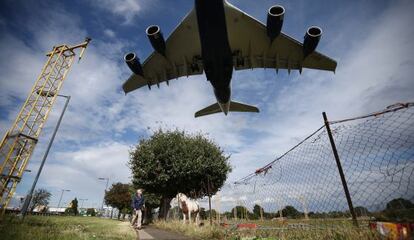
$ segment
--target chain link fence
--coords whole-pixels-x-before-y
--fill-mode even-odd
[[[253,226],[257,229],[279,230],[292,229],[319,229],[344,228],[354,226],[365,227],[371,221],[414,222],[414,103],[394,104],[383,111],[359,117],[337,121],[330,121],[326,119],[325,124],[288,151],[268,164],[236,182],[223,186],[221,191],[211,197],[211,212],[208,207],[208,200],[201,199],[202,215],[207,220],[211,213],[212,221],[220,225]]]

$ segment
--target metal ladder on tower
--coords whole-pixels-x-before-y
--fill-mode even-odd
[[[5,134],[0,144],[0,215],[4,213],[15,191],[17,185],[20,181],[35,147],[42,129],[47,119],[64,81],[76,55],[74,50],[81,49],[78,62],[82,57],[85,50],[91,39],[87,37],[84,42],[74,46],[62,45],[53,47],[53,50],[46,54],[48,58],[42,70],[12,126]]]

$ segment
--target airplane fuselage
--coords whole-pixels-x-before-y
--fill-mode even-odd
[[[212,84],[217,101],[225,115],[229,112],[231,93],[231,83],[233,68],[233,63],[232,54],[228,38],[226,20],[223,0],[195,0],[195,7],[199,31],[201,45],[202,59],[205,73],[208,81]]]
[[[337,63],[332,59],[320,53],[315,51],[322,34],[321,28],[314,26],[309,27],[306,32],[302,43],[291,37],[281,32],[284,20],[285,9],[279,5],[273,5],[267,10],[266,25],[231,4],[225,0],[194,0],[194,7],[165,41],[160,26],[152,25],[145,30],[154,51],[142,64],[135,53],[128,53],[123,57],[126,63],[133,73],[123,85],[123,91],[127,93],[142,87],[155,85],[159,87],[161,82],[169,83],[169,80],[176,79],[180,77],[201,74],[203,70],[214,91],[216,102],[205,107],[195,112],[194,117],[199,117],[223,112],[226,116],[228,112],[257,112],[261,111],[255,106],[231,100],[231,83],[233,70],[238,70],[258,68],[268,68],[275,69],[277,74],[278,69],[297,70],[301,73],[303,68],[335,71]]]

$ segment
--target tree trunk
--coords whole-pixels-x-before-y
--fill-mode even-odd
[[[120,220],[121,211],[119,209],[118,212],[117,219]]]
[[[153,221],[152,216],[153,218],[152,213],[152,208],[150,207],[146,207],[144,211],[143,217],[144,219],[144,223],[147,224],[152,223],[152,219]]]
[[[163,196],[161,200],[159,214],[158,218],[161,220],[166,220],[168,212],[171,206],[170,203],[172,199],[171,197],[167,197]]]

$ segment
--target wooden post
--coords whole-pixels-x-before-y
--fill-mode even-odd
[[[261,206],[260,209],[261,221],[263,221],[263,209]]]
[[[210,226],[212,226],[212,216],[211,201],[211,196],[210,181],[208,176],[207,178],[207,188],[208,192],[209,208],[209,212]]]
[[[210,222],[210,226],[212,226],[212,217],[211,202],[211,196],[210,195],[208,196],[209,202],[209,214]]]

